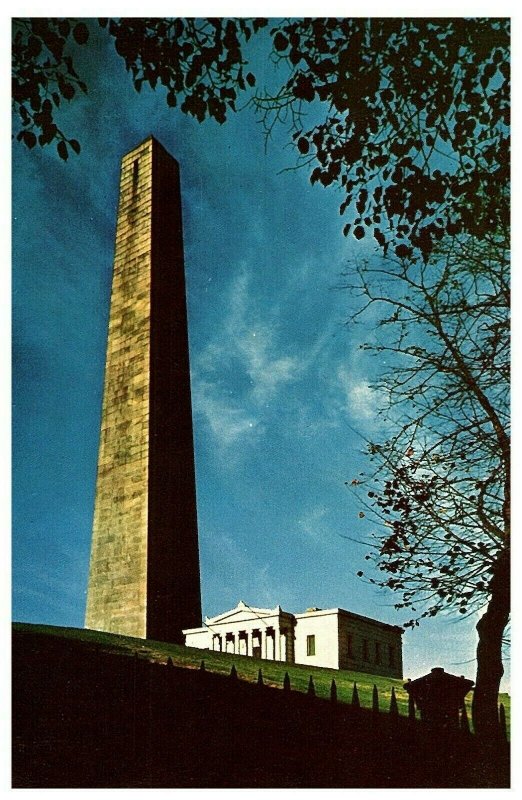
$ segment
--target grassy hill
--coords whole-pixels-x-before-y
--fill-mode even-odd
[[[256,682],[260,668],[266,685],[282,688],[285,672],[289,674],[292,690],[307,692],[310,674],[313,678],[317,697],[329,697],[332,678],[336,681],[338,702],[351,703],[354,681],[357,685],[361,706],[371,708],[373,685],[377,686],[381,710],[389,710],[392,686],[394,687],[400,714],[407,716],[408,696],[403,687],[404,681],[370,674],[290,664],[226,653],[222,653],[160,642],[89,630],[23,623],[13,623],[13,630],[29,636],[42,635],[76,641],[80,646],[93,647],[130,657],[135,655],[152,661],[166,662],[169,657],[175,665],[189,669],[198,669],[203,659],[207,671],[228,676],[233,663],[240,679],[249,682]],[[501,693],[499,700],[505,707],[508,730],[510,721],[510,695]],[[471,693],[467,697],[468,716],[471,716]]]

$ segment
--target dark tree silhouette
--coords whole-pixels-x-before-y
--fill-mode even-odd
[[[180,102],[181,111],[194,117],[200,122],[210,117],[224,124],[228,110],[235,111],[238,93],[255,86],[255,77],[245,69],[241,48],[268,21],[261,19],[246,20],[136,18],[85,20],[43,18],[13,19],[13,102],[19,129],[15,137],[29,148],[56,143],[61,158],[68,159],[68,143],[77,154],[81,150],[77,140],[68,138],[56,124],[55,115],[63,100],[71,102],[79,91],[86,93],[88,88],[76,72],[74,57],[78,48],[89,44],[89,27],[95,26],[102,29],[113,39],[116,51],[124,60],[136,91],[140,92],[144,82],[153,89],[164,86],[167,105],[174,107]]]
[[[386,420],[386,438],[368,445],[374,469],[371,475],[351,481],[358,493],[363,485],[366,493],[366,516],[378,523],[367,558],[375,562],[384,577],[370,577],[371,582],[402,593],[397,608],[415,612],[406,625],[418,625],[419,619],[455,608],[463,615],[480,610],[473,716],[476,731],[485,735],[498,727],[497,697],[502,673],[502,638],[509,618],[510,486],[509,389],[509,273],[506,242],[492,235],[479,240],[463,235],[443,241],[426,266],[422,260],[390,259],[360,267],[349,285],[363,297],[360,315],[379,305],[376,342],[363,346],[378,357],[382,372],[375,385]]]
[[[310,181],[340,185],[346,194],[339,211],[351,213],[345,229],[361,240],[370,231],[385,253],[391,244],[397,256],[408,256],[414,247],[427,258],[434,245],[446,233],[470,232],[476,236],[508,224],[506,185],[508,181],[509,68],[508,63],[508,20],[418,19],[314,19],[287,23],[274,33],[274,48],[293,65],[290,77],[276,96],[256,96],[256,106],[264,111],[268,127],[282,113],[318,99],[324,108],[322,121],[307,130],[294,116],[294,139],[303,158],[314,164]]]
[[[56,141],[59,156],[66,161],[68,157],[68,143],[75,153],[80,153],[80,145],[77,139],[68,138],[55,122],[55,111],[63,101],[71,101],[79,91],[87,93],[87,86],[77,75],[70,52],[72,45],[84,46],[89,40],[89,31],[85,22],[66,19],[13,19],[12,68],[12,100],[18,123],[17,139],[30,149],[37,145],[44,146]]]
[[[417,249],[426,258],[443,235],[465,232],[478,236],[508,225],[509,19],[354,19],[319,18],[272,22],[266,55],[280,65],[281,87],[274,93],[259,88],[248,64],[248,41],[269,23],[267,19],[121,19],[79,20],[45,19],[14,20],[13,71],[13,96],[19,127],[16,137],[28,147],[56,142],[61,158],[68,158],[67,143],[78,153],[77,139],[68,139],[55,122],[55,111],[63,100],[69,101],[87,88],[76,73],[73,60],[75,48],[89,45],[89,26],[97,24],[113,39],[138,92],[144,84],[163,88],[166,102],[201,121],[210,117],[223,124],[242,94],[260,114],[268,136],[278,121],[289,125],[301,164],[311,165],[311,182],[340,185],[345,195],[339,210],[350,217],[343,230],[361,240],[368,232],[385,252],[390,247],[402,258]],[[305,112],[311,107],[318,122],[307,129]]]

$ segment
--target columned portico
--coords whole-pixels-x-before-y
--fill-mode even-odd
[[[241,601],[235,609],[213,618],[206,617],[204,627],[185,631],[186,645],[218,650],[233,654],[280,661],[293,661],[293,646],[288,645],[289,637],[293,640],[294,617],[277,606],[273,609],[252,608]]]

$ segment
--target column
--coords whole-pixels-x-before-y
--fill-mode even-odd
[[[288,632],[285,630],[281,630],[279,640],[280,638],[280,660],[287,662],[287,638]]]

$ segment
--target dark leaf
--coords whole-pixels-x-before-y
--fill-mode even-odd
[[[312,79],[308,76],[306,76],[300,72],[292,88],[293,93],[295,97],[306,100],[311,103],[315,96],[315,91]]]
[[[65,82],[60,86],[62,96],[67,100],[71,100],[75,95],[75,91],[74,87],[70,84]]]
[[[411,248],[404,244],[400,244],[395,248],[395,252],[398,258],[406,258],[411,257],[412,253],[412,248]]]
[[[34,133],[30,131],[22,131],[23,140],[27,147],[31,149],[35,146],[37,141],[36,137]]]
[[[83,45],[88,41],[89,35],[89,31],[86,24],[82,22],[78,22],[73,29],[73,36],[78,44]]]
[[[66,19],[62,19],[58,24],[58,30],[60,34],[62,37],[67,38],[70,32],[70,24],[68,20]]]
[[[255,18],[253,22],[253,28],[255,33],[257,33],[260,29],[264,27],[268,24],[268,20],[265,18]]]
[[[59,155],[62,160],[66,161],[68,158],[68,152],[67,147],[65,141],[62,140],[58,142],[57,146],[57,150]]]
[[[191,68],[185,77],[185,84],[188,88],[189,87],[193,86],[197,79],[198,75],[196,71],[192,69]]]
[[[40,38],[34,36],[30,36],[28,42],[28,53],[32,58],[36,58],[41,52],[42,48],[42,44]]]
[[[310,177],[310,181],[312,184],[316,183],[319,179],[321,174],[321,170],[319,167],[315,167],[312,172]]]
[[[386,241],[384,236],[380,230],[381,229],[375,228],[373,232],[374,237],[377,241],[380,246],[384,246]]]
[[[285,50],[288,46],[288,40],[279,30],[275,36],[273,41],[275,49],[280,52]]]

